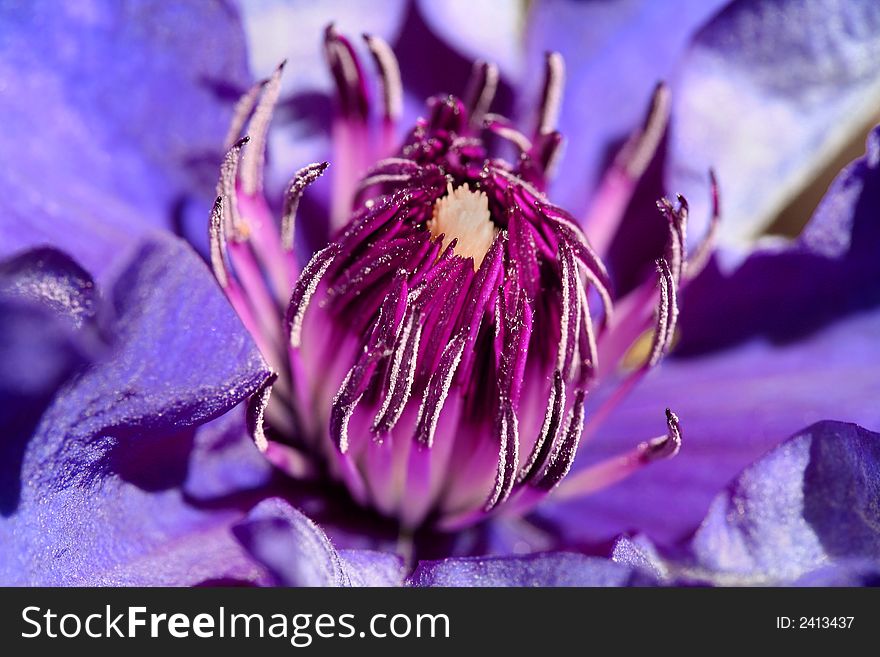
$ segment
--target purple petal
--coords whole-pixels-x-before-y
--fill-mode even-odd
[[[655,85],[659,80],[668,78],[694,32],[723,4],[723,0],[678,0],[663,2],[639,0],[627,2],[576,2],[569,0],[554,0],[533,4],[527,24],[527,79],[539,84],[544,51],[558,50],[566,59],[567,81],[559,125],[568,142],[553,192],[555,201],[575,212],[583,212],[589,199],[588,189],[596,184],[610,157],[626,137],[641,124]]]
[[[7,90],[0,105],[0,155],[7,164],[2,173],[4,191],[0,236],[2,255],[34,244],[49,243],[61,246],[100,278],[120,252],[120,246],[134,242],[152,226],[171,227],[174,213],[184,211],[192,198],[198,198],[199,227],[208,215],[220,149],[233,103],[223,94],[247,86],[243,37],[234,14],[221,3],[149,2],[128,3],[104,2],[71,5],[45,1],[7,5],[0,12],[0,73]],[[204,241],[204,227],[193,235]]]
[[[307,517],[280,498],[272,498],[259,503],[245,519],[234,527],[234,534],[251,555],[271,572],[279,585],[296,587],[399,585],[402,579],[402,563],[396,555],[364,550],[349,550],[338,552],[322,529]]]
[[[96,293],[93,278],[65,253],[49,248],[40,248],[20,254],[0,264],[0,294],[11,295],[36,303],[58,316],[68,319],[73,327],[79,328],[86,321],[94,316],[96,304]]]
[[[356,587],[395,587],[402,586],[405,578],[405,569],[401,558],[393,553],[370,550],[356,549],[358,550],[340,550],[339,552],[344,568],[348,574],[351,586]]]
[[[634,569],[607,559],[574,553],[556,552],[507,557],[486,557],[452,558],[439,561],[424,561],[419,563],[410,579],[410,585],[421,587],[445,586],[450,587],[563,586],[623,586],[649,583],[649,579]]]
[[[670,360],[641,384],[600,429],[594,443],[586,445],[575,468],[608,457],[656,433],[662,433],[662,409],[673,407],[681,418],[684,436],[682,451],[672,460],[656,463],[615,486],[582,500],[547,507],[540,513],[551,520],[569,543],[602,541],[635,528],[662,544],[673,543],[699,524],[716,492],[749,463],[804,425],[827,417],[854,422],[880,430],[880,375],[876,365],[880,360],[880,312],[856,314],[794,343],[774,344],[756,338],[736,349],[698,358]]]
[[[0,580],[7,584],[188,584],[210,579],[259,579],[263,570],[247,558],[229,533],[229,524],[239,516],[237,511],[200,511],[185,503],[178,488],[184,480],[192,437],[191,426],[230,409],[255,389],[268,373],[259,353],[203,264],[189,249],[177,240],[167,239],[146,244],[120,277],[113,294],[113,310],[103,331],[114,340],[107,353],[57,392],[33,432],[19,435],[21,493],[13,512],[0,520]]]
[[[274,469],[259,451],[247,430],[244,407],[241,406],[200,427],[195,434],[184,490],[189,498],[201,501],[215,500],[242,492],[261,488],[271,481]]]
[[[874,3],[823,2],[804,3],[798,0],[737,0],[699,33],[684,59],[674,94],[667,181],[670,189],[687,196],[691,204],[695,235],[703,234],[698,222],[709,214],[705,191],[705,174],[710,165],[715,168],[725,197],[724,216],[719,235],[721,245],[748,247],[784,207],[804,189],[874,119],[880,98],[880,78],[874,64],[880,52],[880,7]]]
[[[433,32],[471,61],[480,59],[497,64],[504,76],[513,81],[519,80],[523,73],[523,47],[521,35],[522,25],[525,20],[525,5],[517,2],[498,2],[494,0],[418,0],[419,11]]]
[[[775,583],[793,580],[835,561],[869,560],[876,564],[880,554],[880,513],[877,502],[880,497],[880,435],[851,424],[821,421],[780,446],[742,473],[729,488],[715,499],[709,513],[691,543],[697,568],[712,571],[714,579],[722,581],[729,576],[743,582]]]
[[[775,340],[793,340],[849,313],[880,304],[880,260],[876,257],[880,244],[880,224],[876,220],[880,207],[880,129],[875,129],[869,136],[865,155],[845,168],[835,179],[809,223],[797,240],[783,249],[755,251],[733,274],[726,275],[713,263],[686,291],[681,319],[683,340],[677,353],[695,354],[733,344],[757,335],[764,335]]]
[[[810,587],[851,587],[868,586],[875,587],[880,586],[880,569],[876,561],[856,559],[844,561],[821,567],[804,575],[796,580],[792,585]]]

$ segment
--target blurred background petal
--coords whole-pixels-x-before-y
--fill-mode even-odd
[[[249,83],[243,33],[235,13],[224,2],[109,1],[95,0],[67,4],[43,0],[31,3],[3,3],[0,13],[0,86],[4,96],[0,108],[0,157],[6,164],[0,173],[3,191],[0,219],[0,256],[43,242],[63,247],[100,280],[121,251],[118,246],[133,242],[152,226],[175,228],[199,244],[206,241],[205,219],[210,210],[220,150],[237,93]],[[185,226],[189,216],[197,225]]]
[[[724,194],[723,217],[719,238],[722,245],[738,249],[750,246],[763,232],[794,233],[802,226],[774,227],[780,213],[810,186],[817,185],[811,197],[814,206],[824,189],[814,181],[831,165],[832,172],[842,164],[837,160],[853,140],[859,147],[864,134],[877,119],[880,106],[880,74],[876,68],[880,55],[880,4],[839,0],[737,0],[699,32],[685,55],[675,80],[667,181],[669,190],[686,195],[692,205],[695,238],[702,234],[700,223],[708,216],[704,182],[707,167],[715,167]]]

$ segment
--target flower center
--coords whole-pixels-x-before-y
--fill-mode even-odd
[[[467,183],[454,190],[451,183],[447,184],[447,195],[437,200],[433,209],[433,216],[426,224],[434,238],[444,234],[448,240],[458,239],[456,251],[459,256],[473,258],[475,271],[478,270],[498,231],[491,219],[488,202],[488,198],[484,192],[471,191]]]

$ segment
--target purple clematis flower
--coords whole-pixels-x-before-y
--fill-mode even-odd
[[[485,3],[392,2],[368,15],[273,2],[210,5],[94,3],[63,11],[50,4],[3,9],[0,80],[30,91],[0,101],[7,189],[0,226],[0,331],[3,446],[0,485],[0,578],[5,584],[561,585],[728,584],[864,584],[878,581],[880,457],[877,360],[880,131],[870,132],[866,154],[841,171],[808,223],[786,244],[755,239],[864,124],[879,84],[860,64],[877,47],[874,12],[836,3],[645,3],[535,3],[523,17],[520,2],[493,6],[498,19],[476,35],[472,28]],[[305,30],[296,53],[278,52],[271,29]],[[704,105],[715,93],[744,100],[741,107]],[[263,73],[286,55],[290,61],[253,85],[246,66]],[[677,14],[675,38],[657,39],[664,21]],[[689,196],[665,200],[662,178]],[[741,147],[756,134],[774,153]],[[362,45],[347,39],[349,31],[369,31]],[[589,25],[589,40],[574,36],[577,25]],[[785,80],[793,56],[798,84]],[[170,228],[202,250],[207,263]],[[770,132],[753,127],[768,115]]]

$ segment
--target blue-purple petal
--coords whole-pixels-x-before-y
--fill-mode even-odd
[[[121,247],[134,242],[153,226],[171,228],[183,220],[185,207],[200,206],[197,230],[177,226],[194,239],[205,240],[205,226],[223,140],[237,91],[248,85],[243,35],[235,13],[221,2],[117,2],[106,0],[69,4],[45,0],[31,3],[5,3],[0,11],[0,75],[6,90],[0,103],[0,156],[6,164],[1,175],[4,190],[0,220],[0,256],[44,242],[64,248],[100,280],[119,256]]]
[[[880,96],[880,77],[874,64],[880,53],[880,7],[875,3],[835,1],[805,2],[798,0],[737,0],[701,31],[690,47],[677,78],[673,106],[667,180],[670,191],[685,194],[692,203],[695,234],[701,234],[700,224],[708,215],[705,188],[706,169],[714,166],[724,192],[724,218],[719,235],[721,245],[748,248],[786,206],[874,120]]]
[[[205,501],[221,499],[247,491],[257,490],[269,484],[273,476],[273,468],[264,456],[260,453],[247,429],[244,406],[239,406],[226,414],[199,427],[195,433],[186,480],[182,489],[190,499]]]
[[[875,221],[880,209],[880,129],[875,128],[868,137],[865,155],[844,168],[832,183],[813,216],[798,239],[782,248],[755,250],[735,272],[725,274],[714,262],[686,290],[681,318],[682,340],[677,352],[693,355],[729,346],[756,336],[764,336],[775,341],[791,341],[854,312],[877,307],[880,303],[880,260],[876,257],[880,244],[880,222]]]
[[[600,587],[650,584],[651,579],[641,571],[605,558],[565,552],[556,552],[504,557],[469,557],[420,562],[409,579],[409,585],[420,587],[533,587],[578,586]]]
[[[418,8],[432,31],[449,45],[470,60],[482,59],[497,64],[502,74],[511,82],[518,82],[523,76],[523,62],[524,56],[523,29],[527,21],[526,5],[515,0],[418,0]]]
[[[144,245],[117,281],[110,303],[112,308],[96,313],[105,320],[101,330],[111,341],[99,358],[56,392],[33,430],[17,436],[21,453],[19,498],[0,520],[0,538],[5,546],[0,557],[0,581],[6,584],[191,584],[211,579],[260,581],[264,570],[247,557],[228,530],[240,513],[233,509],[200,510],[185,501],[179,488],[186,475],[193,426],[232,408],[254,390],[268,373],[261,356],[205,267],[189,247],[171,237]]]
[[[837,562],[870,561],[876,564],[880,557],[880,435],[853,424],[827,421],[815,424],[780,446],[743,472],[713,503],[709,513],[691,542],[696,569],[711,572],[713,580],[720,582],[765,583],[791,582],[807,574]]]
[[[234,529],[235,535],[248,552],[272,574],[276,584],[284,586],[307,587],[391,586],[400,584],[403,577],[402,561],[394,554],[365,550],[351,550],[337,551],[324,531],[308,517],[280,498],[270,498],[259,503]]]

